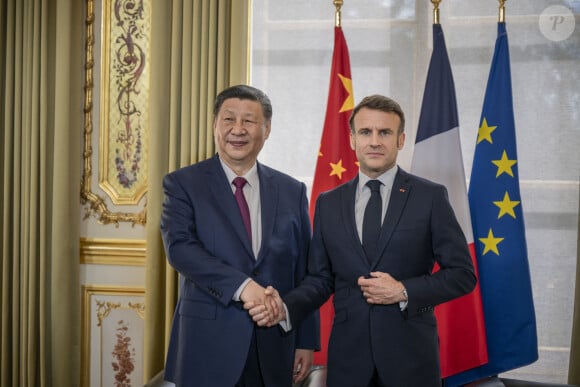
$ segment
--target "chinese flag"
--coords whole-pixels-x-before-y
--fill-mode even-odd
[[[350,129],[348,123],[354,104],[348,49],[341,27],[334,27],[334,50],[333,54],[326,114],[315,172],[310,202],[310,217],[313,221],[316,201],[320,193],[332,189],[345,182],[355,177],[358,172],[358,167],[355,154],[350,145],[349,133]],[[327,347],[334,314],[332,303],[332,298],[320,308],[321,338],[321,351],[314,353],[314,365],[327,365]]]

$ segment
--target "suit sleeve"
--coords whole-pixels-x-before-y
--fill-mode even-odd
[[[284,299],[289,311],[291,321],[293,326],[301,321],[308,318],[308,316],[322,306],[330,297],[334,290],[334,283],[330,266],[330,262],[322,235],[320,218],[321,214],[320,205],[323,194],[318,197],[316,205],[314,220],[314,231],[309,250],[307,275],[299,287],[287,294]]]
[[[237,289],[248,276],[225,262],[209,253],[204,247],[203,241],[199,239],[194,205],[181,183],[174,174],[164,176],[163,185],[165,196],[161,218],[161,231],[168,261],[175,270],[186,279],[192,281],[201,289],[225,305],[231,302],[233,295]]]
[[[300,211],[301,225],[301,249],[300,247],[301,255],[296,266],[295,278],[297,279],[296,286],[303,280],[306,274],[308,262],[308,253],[312,234],[308,211],[308,204],[306,194],[306,187],[302,183]],[[297,341],[296,347],[300,349],[307,349],[320,350],[320,335],[319,312],[316,310],[307,315],[302,322],[297,325],[296,335]]]
[[[409,302],[406,310],[409,317],[421,312],[426,307],[431,307],[469,293],[474,289],[476,282],[473,265],[465,237],[448,199],[446,187],[439,185],[435,187],[432,199],[430,221],[432,257],[440,268],[434,274],[406,279],[402,281],[409,295]]]

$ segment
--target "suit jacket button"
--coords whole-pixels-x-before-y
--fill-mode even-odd
[[[253,276],[259,276],[260,274],[261,273],[257,270],[254,270],[252,273]]]

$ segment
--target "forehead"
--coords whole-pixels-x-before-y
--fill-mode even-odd
[[[373,128],[384,129],[388,128],[395,129],[399,127],[400,123],[400,118],[396,113],[392,112],[386,112],[379,110],[371,109],[364,107],[357,112],[354,118],[354,125],[356,129],[363,128]]]
[[[257,101],[246,99],[233,98],[225,99],[220,109],[219,113],[240,115],[247,116],[251,115],[254,116],[262,117],[263,115],[262,105]]]

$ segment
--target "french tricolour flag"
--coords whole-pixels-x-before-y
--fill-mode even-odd
[[[448,191],[451,204],[469,245],[476,271],[474,242],[461,148],[456,98],[453,78],[442,29],[440,24],[433,24],[433,51],[428,71],[411,168],[413,173],[446,186]],[[480,288],[478,284],[476,289],[470,294],[440,305],[435,309],[440,340],[441,373],[444,378],[481,365],[488,361]]]

